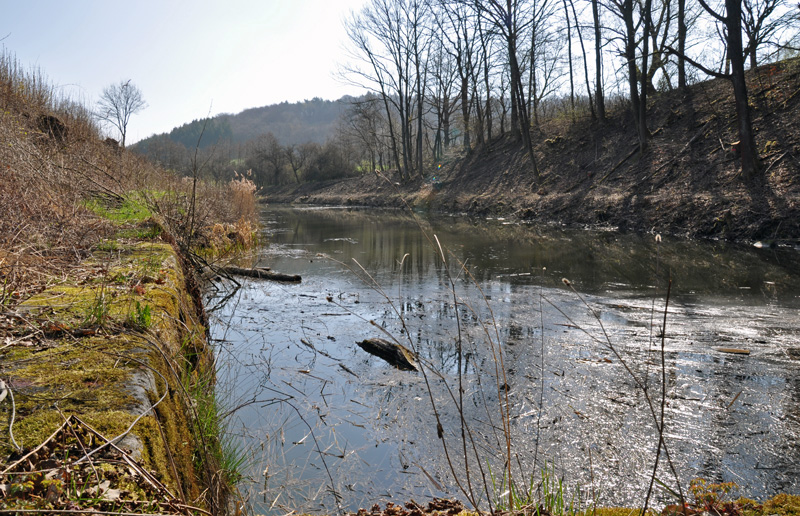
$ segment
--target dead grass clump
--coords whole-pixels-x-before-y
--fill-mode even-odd
[[[257,187],[254,182],[249,178],[252,176],[252,171],[248,170],[246,175],[240,175],[234,171],[235,178],[230,181],[229,185],[232,195],[232,205],[236,220],[257,221],[256,196]]]
[[[2,51],[0,57],[0,165],[0,306],[13,305],[87,256],[96,245],[118,232],[121,221],[110,222],[101,210],[90,211],[87,206],[104,206],[112,210],[122,206],[133,197],[144,202],[176,237],[189,248],[198,229],[218,222],[235,226],[238,244],[245,245],[253,240],[239,220],[253,223],[256,217],[255,188],[251,180],[243,176],[229,185],[213,185],[200,181],[193,184],[104,139],[86,103],[58,95],[39,69],[26,69],[9,53]]]

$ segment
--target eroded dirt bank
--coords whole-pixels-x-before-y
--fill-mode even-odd
[[[500,137],[462,157],[454,157],[434,173],[403,183],[396,173],[385,179],[370,173],[357,178],[325,183],[309,183],[266,189],[266,202],[383,206],[401,207],[404,199],[416,209],[500,216],[573,225],[607,225],[630,231],[652,231],[686,236],[797,244],[800,235],[800,69],[800,59],[764,66],[748,76],[757,146],[762,156],[762,178],[748,182],[741,177],[735,146],[737,135],[731,83],[720,79],[694,85],[687,93],[675,91],[654,96],[648,115],[652,137],[649,150],[641,157],[636,151],[636,136],[629,112],[623,104],[612,111],[607,121],[578,120],[552,123],[533,134],[541,177],[537,182],[529,158],[518,143]]]

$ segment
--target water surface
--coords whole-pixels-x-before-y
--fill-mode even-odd
[[[672,469],[662,454],[656,474],[660,481],[677,491],[673,467],[684,490],[693,477],[736,482],[747,497],[800,491],[800,372],[800,262],[795,250],[764,249],[605,232],[569,230],[454,217],[425,220],[390,211],[320,208],[269,208],[264,211],[266,245],[259,264],[304,277],[299,285],[250,280],[234,291],[230,282],[222,281],[208,303],[216,308],[212,333],[219,346],[219,388],[231,408],[230,429],[248,453],[246,491],[256,512],[333,512],[339,503],[347,511],[386,501],[425,500],[432,495],[473,496],[487,510],[500,493],[507,450],[504,427],[511,437],[514,479],[528,482],[548,466],[589,500],[605,505],[642,503],[655,464],[657,432],[652,413],[661,416],[663,343],[665,437]],[[354,344],[368,337],[391,337],[419,353],[426,373],[398,371]],[[671,284],[665,334],[661,339],[667,288]],[[673,503],[674,497],[660,488],[657,503]],[[723,353],[718,348],[747,348],[749,355]]]

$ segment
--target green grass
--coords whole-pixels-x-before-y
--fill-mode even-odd
[[[185,386],[191,397],[195,408],[195,426],[200,442],[205,444],[205,450],[199,450],[194,454],[198,469],[203,469],[203,462],[210,459],[222,474],[225,483],[232,488],[242,479],[247,456],[246,451],[237,437],[227,430],[225,423],[220,417],[222,410],[218,396],[214,388],[214,379],[210,377],[193,377],[193,383]]]
[[[152,310],[150,305],[146,304],[142,304],[137,300],[126,321],[130,327],[141,330],[146,330],[151,326],[152,320]]]
[[[120,224],[125,223],[140,223],[150,219],[153,215],[152,211],[141,198],[139,195],[134,193],[127,196],[124,199],[119,205],[111,206],[105,201],[98,199],[91,199],[84,202],[84,206],[91,211],[99,216]]]
[[[160,236],[163,230],[159,225],[152,224],[150,225],[143,225],[132,228],[123,229],[116,233],[116,238],[143,240],[151,240]]]
[[[533,509],[533,514],[538,516],[541,512],[555,516],[574,516],[582,514],[580,488],[576,487],[570,492],[564,484],[563,477],[558,477],[553,466],[546,465],[540,472],[538,482],[535,474],[532,474],[526,483],[513,482],[509,485],[506,469],[501,479],[497,479],[489,466],[490,479],[495,496],[494,507],[496,511],[508,511],[515,512]]]

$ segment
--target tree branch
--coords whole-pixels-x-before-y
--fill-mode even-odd
[[[666,45],[665,47],[669,54],[677,56],[685,60],[695,67],[707,74],[713,77],[718,78],[731,79],[733,75],[729,74],[725,74],[713,71],[696,61],[686,55],[681,53],[670,46]]]

